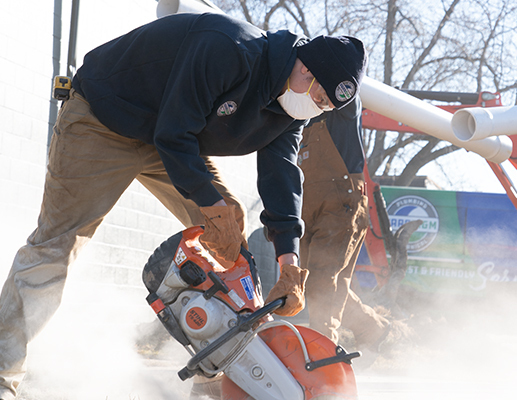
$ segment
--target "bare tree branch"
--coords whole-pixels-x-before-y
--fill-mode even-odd
[[[293,12],[291,8],[290,9],[289,4],[284,4],[284,7],[297,23],[300,27],[306,36],[310,38],[311,37],[310,32],[305,19],[305,14],[302,8],[299,4],[298,0],[291,0],[291,1],[295,7],[298,12],[297,14]]]
[[[392,82],[393,68],[393,53],[392,49],[393,43],[393,37],[395,29],[396,15],[397,9],[396,0],[388,0],[388,7],[386,23],[385,47],[384,62],[384,83],[391,86]]]
[[[504,13],[504,7],[502,8],[493,26],[487,39],[486,40],[481,53],[480,60],[477,73],[477,91],[481,91],[482,89],[483,72],[483,68],[487,63],[486,56],[488,48],[492,45],[492,42],[496,34],[497,29]]]
[[[272,7],[271,8],[266,14],[264,18],[264,24],[263,29],[265,30],[269,30],[269,23],[272,16],[278,9],[285,6],[285,0],[279,0],[279,2]],[[240,1],[244,1],[246,0],[242,0]]]
[[[376,130],[373,142],[373,148],[371,153],[368,159],[368,169],[371,176],[375,175],[375,173],[379,168],[385,158],[385,153],[384,142],[386,134],[386,131]]]
[[[253,18],[252,17],[247,6],[247,4],[246,0],[240,0],[239,2],[243,11],[244,16],[247,21],[252,24],[254,24]]]
[[[409,161],[403,171],[395,181],[395,185],[400,186],[406,186],[410,185],[412,181],[423,166],[436,159],[444,155],[449,154],[459,149],[459,147],[452,145],[447,146],[433,152],[432,150],[438,143],[440,139],[432,138],[435,140],[430,140],[428,144]]]
[[[423,61],[430,53],[437,43],[441,35],[443,29],[445,25],[449,19],[454,10],[455,6],[462,0],[454,0],[449,7],[444,16],[440,22],[436,31],[428,45],[423,51],[420,55],[407,75],[401,88],[408,88],[409,84],[413,81],[415,75],[421,67]]]

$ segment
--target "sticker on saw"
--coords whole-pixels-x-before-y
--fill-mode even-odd
[[[206,325],[207,321],[207,315],[205,310],[199,307],[193,307],[187,312],[186,317],[186,322],[188,326],[192,329],[197,330],[202,329]]]
[[[254,288],[252,280],[250,276],[246,276],[242,278],[241,277],[240,281],[248,299],[248,300],[252,300],[254,297]]]
[[[228,294],[228,295],[237,306],[239,308],[240,308],[244,307],[246,303],[242,299],[235,291],[235,290],[232,289]]]
[[[175,260],[176,265],[181,265],[187,258],[182,248],[180,247],[179,246],[174,262]]]

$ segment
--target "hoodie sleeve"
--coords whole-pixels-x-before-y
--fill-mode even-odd
[[[274,141],[257,153],[258,183],[258,190],[264,204],[264,210],[261,214],[261,222],[267,227],[269,239],[273,242],[277,257],[283,254],[290,253],[299,254],[299,240],[303,233],[304,227],[301,217],[302,203],[302,189],[303,175],[297,164],[297,156],[301,139],[301,128],[286,131]]]
[[[202,131],[206,124],[206,119],[212,110],[216,99],[231,88],[241,83],[247,74],[248,68],[244,58],[233,41],[222,34],[212,32],[208,34],[201,31],[192,33],[187,36],[178,52],[167,82],[158,116],[155,134],[155,145],[158,151],[172,182],[182,195],[193,200],[198,206],[209,206],[223,198],[211,184],[212,177],[199,154],[199,144],[196,136]]]

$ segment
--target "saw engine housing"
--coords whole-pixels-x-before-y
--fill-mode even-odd
[[[197,374],[209,377],[224,373],[222,391],[224,400],[251,399],[355,399],[357,394],[354,374],[349,361],[358,354],[347,354],[341,347],[337,347],[327,338],[314,330],[294,326],[284,321],[274,321],[270,314],[284,304],[281,298],[264,306],[258,274],[252,255],[243,248],[235,264],[227,269],[220,265],[199,242],[199,237],[203,232],[203,227],[190,228],[171,237],[157,249],[144,267],[143,280],[150,293],[147,300],[167,330],[193,356],[179,373],[180,379],[185,380]]]

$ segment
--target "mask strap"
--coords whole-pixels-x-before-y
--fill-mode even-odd
[[[315,81],[315,77],[314,77],[307,92],[306,93],[308,96],[310,91],[312,87],[312,85],[313,85]]]

